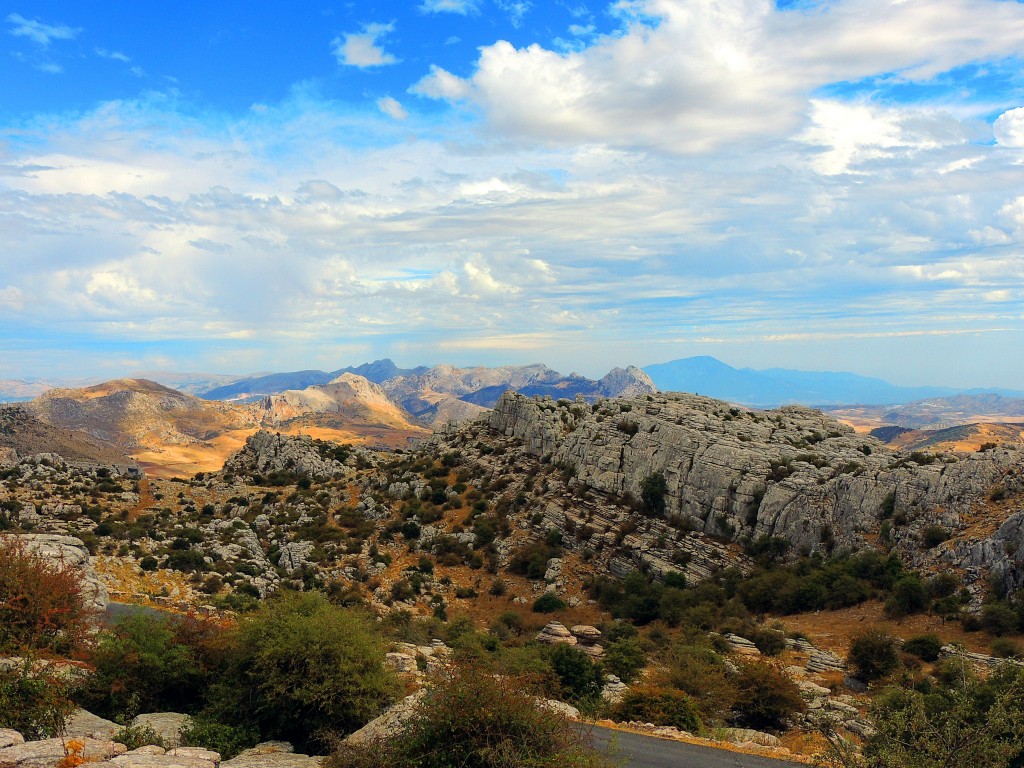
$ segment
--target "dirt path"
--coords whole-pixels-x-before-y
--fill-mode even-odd
[[[153,494],[150,479],[144,475],[139,482],[139,502],[128,512],[128,523],[134,523],[143,512],[155,505],[156,500]]]

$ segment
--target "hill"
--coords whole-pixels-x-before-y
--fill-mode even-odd
[[[38,419],[22,406],[0,406],[0,464],[5,458],[12,461],[20,457],[29,456],[41,453],[54,453],[68,460],[113,464],[128,463],[128,458],[125,452],[114,445],[98,439],[84,432],[56,427]]]

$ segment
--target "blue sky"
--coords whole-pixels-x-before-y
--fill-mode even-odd
[[[1015,0],[764,2],[756,0],[624,0],[615,3],[441,0],[401,3],[5,2],[0,40],[0,377],[106,377],[156,370],[248,371],[339,367],[389,355],[401,364],[545,362],[560,370],[599,374],[612,367],[707,353],[739,366],[850,370],[900,382],[1024,388],[1024,4]]]

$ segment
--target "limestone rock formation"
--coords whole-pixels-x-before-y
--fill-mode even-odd
[[[304,435],[296,436],[281,435],[265,430],[260,430],[247,438],[245,445],[225,462],[223,471],[227,473],[243,474],[285,472],[313,478],[324,479],[337,476],[345,471],[344,465],[328,454],[323,453],[310,437]]]
[[[967,454],[898,453],[815,410],[792,405],[768,412],[747,411],[710,398],[674,393],[601,401],[592,405],[505,393],[486,420],[490,429],[519,441],[527,452],[562,469],[572,487],[619,497],[642,499],[656,520],[674,520],[676,529],[696,531],[721,542],[776,536],[789,542],[791,553],[850,551],[873,545],[884,526],[891,545],[914,565],[944,561],[959,564],[974,581],[984,572],[996,574],[1010,588],[1020,588],[1024,578],[1019,552],[1024,545],[1024,513],[1010,517],[988,541],[970,535],[970,527],[994,498],[1018,498],[1024,490],[1024,449],[1014,446]],[[658,574],[672,568],[649,541],[625,539],[622,572],[644,564]],[[930,526],[939,526],[951,533],[953,541],[930,552],[921,547],[922,533]],[[544,513],[554,523],[561,517],[582,525],[572,506],[562,506]],[[661,483],[655,498],[645,488],[655,479]],[[707,553],[692,552],[697,560]]]

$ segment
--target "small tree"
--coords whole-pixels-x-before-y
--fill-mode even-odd
[[[665,498],[667,491],[667,482],[663,473],[657,472],[644,478],[640,484],[641,498],[648,510],[652,513],[660,516],[664,514],[666,506]]]
[[[368,620],[354,610],[335,607],[320,593],[285,593],[242,619],[235,634],[226,673],[212,696],[210,713],[218,721],[231,724],[255,723],[264,738],[284,739],[308,749],[325,746],[331,732],[351,733],[377,715],[398,693],[397,679],[384,667],[384,647]]]
[[[64,655],[75,655],[83,650],[95,617],[94,611],[87,606],[79,571],[72,566],[59,560],[46,559],[31,551],[17,536],[0,538],[0,652],[20,653],[43,651]]]
[[[884,677],[896,670],[899,664],[896,639],[884,630],[870,629],[853,638],[847,660],[858,678],[868,682]]]

